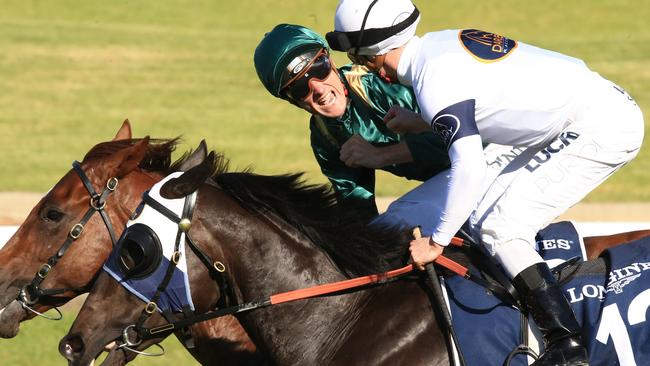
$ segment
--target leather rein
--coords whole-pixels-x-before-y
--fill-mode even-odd
[[[136,324],[127,326],[123,331],[122,347],[138,353],[142,353],[132,348],[139,345],[144,341],[161,337],[163,338],[177,331],[187,331],[187,327],[200,322],[225,316],[238,314],[278,304],[356,289],[369,285],[379,285],[391,282],[413,272],[414,268],[412,264],[380,274],[374,274],[326,284],[276,294],[254,301],[226,306],[235,299],[232,287],[225,276],[226,267],[222,262],[214,261],[198,247],[189,234],[192,210],[187,210],[188,204],[188,197],[195,195],[196,192],[186,197],[186,204],[181,218],[145,193],[143,197],[144,202],[180,226],[178,230],[185,233],[186,241],[189,246],[218,281],[220,287],[225,294],[220,300],[225,300],[226,307],[207,312],[202,314],[187,316],[183,319],[174,321],[169,316],[164,315],[169,323],[149,328],[145,327],[144,323],[155,311],[157,307],[155,302],[167,285],[169,281],[166,276],[158,287],[155,297],[150,302],[146,304]],[[467,268],[441,254],[435,263],[466,279],[470,280],[487,289],[506,302],[512,304],[516,303],[509,291],[499,284],[492,283],[473,273]],[[462,247],[469,247],[470,243],[460,238],[453,238],[451,245]],[[265,218],[273,224],[274,220],[270,216],[276,215],[267,209],[256,209]],[[166,273],[171,273],[177,262],[172,259]],[[178,234],[174,250],[178,251],[180,235]],[[136,339],[130,339],[131,330],[135,331]],[[236,200],[241,200],[235,195]]]

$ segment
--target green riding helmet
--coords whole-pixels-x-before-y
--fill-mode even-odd
[[[288,24],[280,24],[266,34],[257,47],[254,54],[254,63],[258,77],[268,91],[277,98],[287,99],[280,92],[282,87],[288,80],[293,68],[300,67],[304,60],[311,59],[321,48],[329,49],[326,40],[321,36],[309,29],[301,26]]]

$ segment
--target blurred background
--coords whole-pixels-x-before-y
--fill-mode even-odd
[[[135,137],[149,136],[161,138],[183,136],[177,154],[196,146],[204,137],[211,148],[227,154],[236,170],[251,166],[256,172],[270,174],[305,171],[307,181],[325,183],[309,147],[308,114],[268,94],[257,78],[252,61],[253,52],[261,37],[279,23],[293,23],[308,26],[322,34],[332,29],[336,0],[311,1],[301,0],[173,0],[143,1],[1,0],[0,19],[0,192],[44,192],[69,170],[73,159],[80,160],[94,144],[111,139],[125,118],[131,119]],[[450,28],[477,28],[584,59],[591,68],[627,89],[648,116],[650,109],[650,31],[646,25],[650,15],[650,3],[646,0],[551,0],[527,1],[413,0],[423,13],[418,33]],[[58,340],[71,324],[35,320],[23,327],[22,334],[12,341],[0,340],[0,365],[55,365],[66,364],[56,350]],[[650,150],[644,146],[638,157],[587,197],[588,202],[629,202],[632,208],[650,200]],[[417,184],[379,174],[377,189],[378,196],[397,197]],[[193,364],[190,358],[172,342],[174,355],[161,358],[138,358],[135,365]],[[344,54],[334,55],[338,65],[348,63]]]
[[[293,0],[281,1],[247,0],[75,1],[3,0],[0,15],[0,180],[0,191],[46,191],[68,170],[73,159],[80,159],[96,143],[110,139],[126,117],[133,123],[135,136],[170,137],[183,136],[179,152],[194,147],[204,137],[211,148],[226,153],[236,169],[251,166],[259,173],[278,173],[306,171],[308,180],[325,183],[313,158],[309,144],[307,114],[268,94],[257,78],[252,61],[253,52],[263,34],[282,22],[303,24],[323,34],[332,28],[336,0],[316,1]],[[472,27],[485,30],[584,59],[591,68],[627,89],[647,113],[650,102],[650,34],[646,20],[650,18],[650,3],[643,0],[548,0],[529,2],[506,0],[477,2],[468,0],[415,1],[422,13],[418,34],[437,29]],[[650,181],[650,150],[644,149],[635,161],[615,175],[586,199],[594,201],[649,201],[650,192],[644,185]],[[412,187],[400,179],[381,176],[377,194],[383,196],[396,196]],[[345,56],[341,54],[335,56],[339,64],[347,63]]]

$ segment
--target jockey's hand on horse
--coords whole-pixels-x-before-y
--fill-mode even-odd
[[[434,242],[431,237],[427,236],[410,241],[410,249],[412,263],[418,270],[424,270],[426,265],[434,261],[443,251],[444,247]]]
[[[382,154],[382,148],[376,147],[372,145],[356,133],[341,146],[340,155],[341,161],[350,167],[363,167],[375,169],[381,168],[385,165],[384,158],[384,154]]]
[[[419,114],[397,105],[393,105],[383,118],[384,122],[389,129],[396,133],[418,133],[431,131],[431,126],[423,120]]]

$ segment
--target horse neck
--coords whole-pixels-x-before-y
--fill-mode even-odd
[[[270,295],[347,279],[323,251],[317,248],[301,233],[282,220],[271,216],[255,216],[238,206],[226,209],[229,217],[226,225],[217,225],[218,235],[223,235],[225,226],[229,226],[230,232],[219,242],[235,244],[225,250],[224,256],[228,258],[233,284],[240,303],[261,299]],[[329,354],[344,342],[352,326],[370,299],[367,292],[355,292],[344,295],[292,302],[254,311],[241,317],[242,323],[258,346],[265,348],[279,364],[290,364],[297,359],[305,360],[306,364],[323,362]],[[231,217],[237,212],[237,218]]]
[[[136,169],[125,176],[120,180],[119,185],[115,192],[114,200],[120,208],[121,212],[126,214],[126,221],[123,216],[117,218],[123,223],[121,226],[125,224],[133,210],[139,205],[142,200],[142,194],[163,178],[162,173],[156,172],[149,172],[138,169]]]

